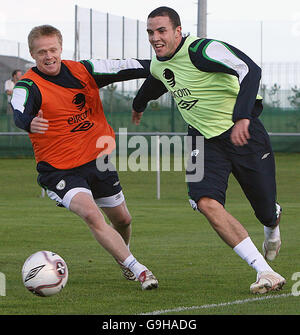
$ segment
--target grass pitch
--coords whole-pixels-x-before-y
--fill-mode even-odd
[[[300,297],[292,295],[292,288],[300,291],[299,282],[292,280],[292,275],[300,270],[299,228],[300,224],[300,154],[276,154],[277,168],[278,200],[284,209],[281,224],[282,246],[279,257],[270,265],[288,280],[282,291],[268,294],[272,298],[260,300],[249,292],[249,285],[256,280],[256,272],[237,256],[216,234],[202,215],[193,211],[188,202],[183,172],[161,172],[161,199],[156,201],[156,172],[120,172],[119,174],[129,209],[133,218],[133,232],[131,250],[138,260],[148,266],[159,279],[159,289],[151,291],[142,291],[139,283],[126,281],[112,257],[96,242],[84,222],[66,209],[56,207],[54,202],[41,196],[41,191],[36,182],[35,162],[31,159],[0,159],[0,179],[0,271],[6,275],[6,296],[0,296],[0,315],[72,314],[123,315],[149,313],[160,310],[162,314],[189,314],[193,315],[214,314],[300,314]],[[21,269],[26,257],[39,250],[54,251],[64,258],[69,267],[69,279],[65,288],[58,295],[47,298],[36,297],[24,288],[21,277]],[[257,221],[249,204],[235,180],[231,177],[227,197],[226,209],[243,223],[260,251],[263,240],[263,226]]]

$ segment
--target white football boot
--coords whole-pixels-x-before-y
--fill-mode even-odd
[[[257,281],[250,286],[250,292],[255,293],[262,294],[266,293],[270,291],[276,291],[281,290],[286,281],[281,275],[275,272],[271,271],[262,271],[264,272],[259,272],[257,275]]]
[[[263,243],[262,248],[265,259],[272,261],[275,259],[279,252],[281,245],[280,233],[279,236],[275,238],[268,238],[266,237]],[[280,221],[282,209],[279,204],[276,203],[276,212],[277,218],[276,223],[276,227],[278,226]],[[279,228],[280,227],[276,228],[279,229]]]
[[[151,271],[147,269],[141,273],[138,279],[139,280],[141,284],[142,290],[149,290],[153,289],[158,288],[158,281]]]

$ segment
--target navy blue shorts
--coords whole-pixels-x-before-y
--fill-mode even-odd
[[[198,182],[188,182],[188,189],[189,197],[197,203],[203,197],[211,198],[216,200],[224,206],[226,199],[226,193],[229,175],[232,173],[238,182],[254,210],[256,216],[263,225],[268,226],[274,226],[276,219],[276,212],[275,208],[276,196],[275,163],[269,137],[262,123],[258,118],[253,118],[250,123],[249,130],[251,137],[246,145],[239,147],[232,144],[230,140],[230,136],[232,128],[219,136],[209,139],[204,139],[204,176],[202,180]],[[188,130],[188,135],[193,137],[202,136],[201,133],[189,125]],[[198,149],[193,146],[192,150]]]
[[[96,164],[96,160],[95,160],[81,166],[66,170],[57,169],[45,162],[39,162],[37,166],[37,171],[39,172],[38,179],[39,185],[44,188],[51,199],[56,201],[59,206],[69,208],[70,203],[74,195],[81,191],[92,195],[96,202],[101,207],[114,207],[120,204],[124,199],[117,171],[113,170],[99,171]]]

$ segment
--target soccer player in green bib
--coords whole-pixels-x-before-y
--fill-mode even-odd
[[[287,280],[274,271],[267,262],[274,260],[279,251],[281,243],[279,224],[282,209],[276,201],[275,163],[269,137],[263,125],[258,118],[263,109],[261,97],[257,94],[262,70],[246,55],[235,47],[220,41],[198,37],[182,37],[180,17],[176,11],[168,7],[159,7],[150,13],[147,20],[147,29],[149,40],[155,52],[150,68],[151,74],[144,83],[133,101],[132,121],[138,126],[149,101],[154,100],[169,91],[176,102],[179,111],[188,125],[188,135],[191,139],[191,156],[197,156],[201,149],[196,138],[204,137],[203,163],[204,167],[203,177],[196,180],[187,177],[190,202],[193,209],[202,213],[221,238],[244,260],[257,272],[256,281],[249,287],[252,293],[263,293],[281,289]],[[258,220],[263,224],[265,239],[263,245],[263,256],[258,250],[252,241],[243,225],[224,208],[229,176],[231,172],[238,181],[251,205]]]

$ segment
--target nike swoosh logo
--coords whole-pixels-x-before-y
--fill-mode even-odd
[[[200,45],[204,40],[205,39],[201,39],[199,42],[198,40],[198,43],[193,47],[188,48],[193,52],[195,53],[199,47]]]

